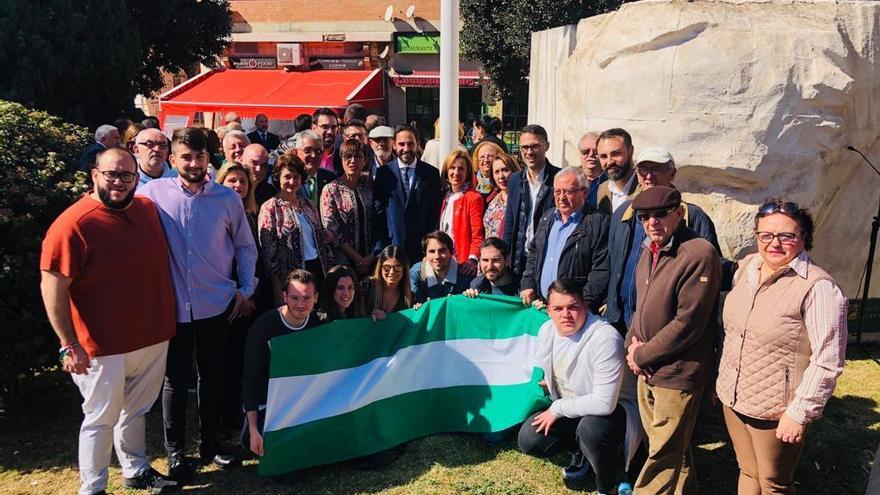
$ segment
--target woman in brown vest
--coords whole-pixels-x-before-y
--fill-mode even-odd
[[[763,205],[756,216],[757,254],[746,257],[740,264],[732,290],[725,301],[723,314],[725,337],[716,389],[723,406],[726,425],[732,440],[740,470],[738,485],[738,495],[784,494],[793,493],[794,471],[802,451],[805,434],[809,424],[820,417],[844,365],[847,330],[847,300],[831,276],[813,263],[806,253],[812,247],[813,221],[808,211],[791,202],[772,201]]]

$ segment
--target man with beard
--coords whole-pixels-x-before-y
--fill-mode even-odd
[[[246,147],[251,144],[250,140],[244,132],[239,130],[229,130],[223,138],[222,143],[223,152],[225,157],[224,163],[237,163],[241,164],[241,158]]]
[[[564,278],[580,284],[583,289],[583,299],[594,312],[604,303],[608,282],[607,260],[608,216],[584,206],[586,195],[586,178],[580,167],[571,166],[563,169],[554,176],[553,196],[556,207],[544,214],[535,230],[530,247],[525,270],[522,276],[520,298],[527,305],[537,301],[540,307],[545,304],[549,286],[557,279]]]
[[[267,116],[263,114],[258,114],[255,119],[255,131],[247,135],[252,144],[253,143],[262,145],[267,152],[275,150],[280,144],[280,140],[279,136],[268,131],[269,120]]]
[[[126,150],[112,148],[98,154],[96,166],[90,171],[95,190],[67,208],[53,223],[43,242],[40,265],[42,296],[50,323],[60,342],[61,369],[71,375],[83,398],[83,420],[80,430],[79,445],[80,495],[104,494],[108,482],[111,453],[114,444],[122,470],[124,486],[160,493],[177,485],[151,468],[145,446],[145,417],[160,390],[169,340],[175,333],[173,288],[168,266],[168,248],[156,207],[149,199],[133,196],[138,176],[135,161]]]
[[[303,161],[307,175],[307,179],[303,183],[297,195],[310,199],[317,208],[322,190],[328,184],[336,179],[336,175],[331,171],[320,168],[320,163],[322,155],[322,142],[320,137],[312,131],[307,130],[296,134],[293,138],[294,144],[293,153]]]
[[[373,128],[368,135],[370,146],[373,152],[374,157],[371,163],[370,176],[375,180],[378,169],[390,162],[394,158],[393,143],[394,132],[392,128],[382,125]]]
[[[241,164],[244,166],[252,173],[255,186],[255,198],[258,209],[266,201],[274,196],[278,191],[277,187],[271,184],[268,179],[268,166],[269,156],[264,146],[258,143],[253,143],[244,148],[241,158]]]
[[[527,257],[527,249],[533,238],[535,229],[543,214],[553,207],[553,178],[560,169],[554,166],[546,159],[549,143],[546,130],[541,125],[528,125],[522,129],[519,143],[524,169],[508,176],[508,201],[504,218],[503,237],[510,247],[511,251],[510,266],[517,275],[521,276],[525,268]]]
[[[415,155],[418,146],[416,129],[407,125],[397,127],[394,137],[397,159],[391,161],[377,170],[374,188],[374,195],[376,220],[373,224],[378,226],[376,253],[384,247],[391,244],[402,247],[410,260],[421,260],[423,255],[422,237],[438,228],[441,200],[441,183],[438,170],[433,166],[423,162]]]
[[[340,172],[334,169],[333,157],[339,124],[339,120],[337,114],[330,108],[325,107],[315,110],[312,116],[312,130],[321,136],[323,151],[320,167],[338,174]]]
[[[498,295],[518,296],[519,292],[519,282],[508,267],[509,247],[504,241],[496,237],[489,237],[482,242],[480,249],[480,274],[475,277],[470,286],[464,293],[468,297],[475,297],[480,293]]]
[[[601,166],[607,175],[608,180],[600,186],[597,195],[598,210],[608,215],[612,214],[624,203],[633,199],[641,190],[635,176],[632,139],[629,133],[623,129],[617,128],[612,128],[601,133],[598,140],[597,151]]]
[[[595,210],[598,210],[598,190],[600,185],[607,181],[607,175],[602,168],[598,155],[597,147],[599,134],[595,132],[587,132],[581,138],[579,142],[579,157],[581,166],[589,184],[587,192],[586,205]]]
[[[247,301],[254,293],[257,281],[254,275],[257,252],[241,199],[235,191],[210,181],[207,176],[208,158],[206,137],[198,128],[183,128],[175,131],[172,140],[171,163],[179,171],[179,177],[153,180],[139,191],[157,204],[171,253],[171,269],[177,312],[177,334],[169,344],[163,402],[163,416],[170,477],[177,480],[185,478],[191,470],[184,454],[186,443],[186,408],[194,353],[198,372],[197,390],[201,444],[199,451],[201,459],[224,469],[237,464],[236,458],[222,450],[217,438],[220,415],[221,369],[230,322],[253,308]]]
[[[135,139],[134,150],[137,160],[139,179],[137,187],[140,187],[152,180],[160,178],[177,176],[176,170],[168,166],[169,147],[167,137],[157,129],[145,129],[136,135]]]
[[[646,234],[639,225],[631,202],[627,202],[612,215],[609,238],[609,265],[610,277],[605,318],[623,332],[629,327],[636,308],[636,294],[635,273]],[[639,154],[636,164],[636,174],[642,190],[646,191],[658,186],[674,188],[672,182],[676,172],[675,162],[669,151],[661,147],[648,147]],[[711,244],[721,256],[721,251],[718,243],[714,224],[709,216],[696,204],[681,202],[684,212],[682,223]],[[722,290],[728,290],[732,279],[733,263],[727,260],[722,260]]]

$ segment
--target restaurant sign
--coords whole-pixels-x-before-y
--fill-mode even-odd
[[[230,66],[235,69],[246,69],[269,70],[277,69],[277,59],[274,57],[229,57]]]

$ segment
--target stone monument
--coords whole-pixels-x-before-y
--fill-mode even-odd
[[[808,207],[816,220],[815,246],[810,255],[836,278],[848,297],[856,297],[867,254],[870,225],[880,199],[880,178],[847,145],[856,146],[880,168],[880,74],[877,64],[880,53],[880,1],[792,1],[648,0],[626,4],[616,12],[584,19],[575,25],[532,33],[529,122],[545,125],[552,140],[548,158],[555,164],[577,164],[577,142],[582,132],[622,126],[632,134],[636,149],[658,144],[670,149],[679,167],[675,182],[687,200],[703,207],[715,222],[724,255],[737,259],[754,250],[753,216],[758,206],[770,197],[782,197]],[[880,296],[880,258],[872,282],[872,297]]]

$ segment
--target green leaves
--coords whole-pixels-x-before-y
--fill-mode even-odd
[[[531,32],[576,23],[583,18],[617,9],[625,0],[461,0],[460,6],[463,24],[460,36],[465,57],[480,60],[493,82],[497,94],[502,97],[527,98]]]
[[[57,343],[47,322],[39,289],[39,260],[43,235],[57,216],[86,191],[85,174],[69,172],[76,167],[79,152],[92,140],[86,128],[70,124],[44,112],[30,110],[19,104],[0,100],[0,295],[0,319],[6,323],[0,327],[0,347],[6,350],[0,364],[0,394],[9,389],[19,376],[54,363],[57,356]]]

